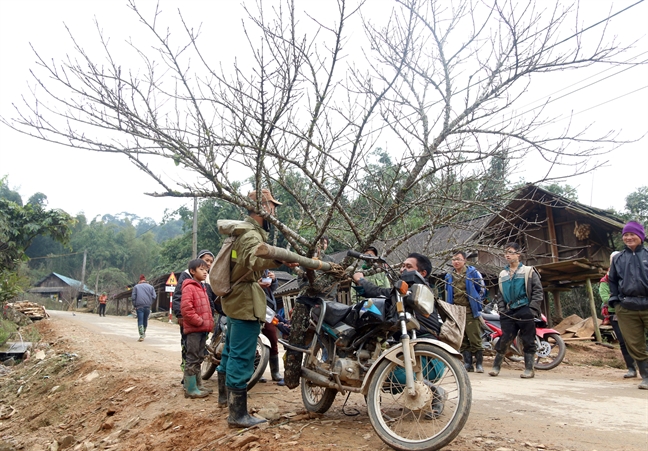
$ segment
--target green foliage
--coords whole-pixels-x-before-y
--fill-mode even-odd
[[[644,186],[639,188],[634,192],[630,194],[626,197],[626,208],[629,214],[628,220],[633,219],[642,223],[645,227],[648,226],[648,186]]]
[[[200,201],[198,209],[197,228],[198,232],[197,239],[198,250],[207,249],[216,254],[220,248],[223,238],[218,231],[216,222],[220,219],[243,219],[245,212],[230,204],[212,199]],[[192,255],[192,235],[193,211],[187,208],[181,208],[178,212],[182,221],[184,233],[180,235],[167,240],[161,244],[159,252],[159,261],[154,271],[157,273],[177,271],[185,268]]]
[[[18,330],[17,326],[14,322],[10,321],[0,318],[0,345],[4,344],[9,338],[12,334]]]
[[[8,176],[5,175],[4,177],[0,178],[0,199],[3,199],[14,202],[20,206],[22,206],[22,199],[20,195],[17,191],[12,190],[8,185]]]
[[[107,292],[109,296],[125,290],[132,280],[125,272],[113,267],[93,271],[89,275],[85,283],[93,289],[97,287],[97,293]]]
[[[21,262],[27,260],[26,250],[37,236],[46,235],[64,244],[69,241],[74,220],[66,213],[59,210],[47,210],[42,207],[44,196],[39,198],[41,202],[29,203],[24,206],[6,198],[0,198],[0,303],[14,297],[23,290],[23,277],[19,272]],[[9,191],[3,178],[0,182],[0,190],[5,194]]]

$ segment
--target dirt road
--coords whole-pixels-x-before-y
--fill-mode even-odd
[[[182,397],[178,330],[176,325],[151,320],[145,342],[137,342],[136,319],[53,312],[53,318],[38,325],[44,338],[45,359],[31,359],[0,380],[1,403],[16,408],[16,414],[0,422],[0,449],[49,450],[54,442],[71,442],[83,449],[185,450],[240,449],[278,450],[351,449],[389,450],[373,433],[362,396],[338,397],[331,410],[322,416],[310,416],[303,411],[299,390],[290,390],[272,383],[259,384],[251,391],[249,406],[281,417],[266,428],[241,437],[226,427],[227,410],[215,407],[215,396],[202,400],[189,400]],[[599,346],[569,345],[566,363],[551,371],[539,372],[533,380],[520,379],[521,364],[506,365],[498,378],[472,373],[473,403],[469,420],[461,435],[445,449],[457,450],[540,449],[566,451],[648,450],[648,391],[637,390],[637,380],[622,380],[623,371],[609,366],[619,364],[620,352]],[[215,389],[216,381],[207,381],[207,385]]]

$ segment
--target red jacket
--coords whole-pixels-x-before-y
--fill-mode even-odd
[[[211,332],[214,327],[214,321],[210,304],[206,291],[202,284],[192,278],[188,278],[182,283],[181,313],[184,320],[183,325],[183,330],[185,334],[204,332]]]

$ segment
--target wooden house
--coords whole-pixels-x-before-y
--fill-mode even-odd
[[[40,295],[44,297],[49,297],[53,299],[68,303],[82,299],[84,296],[95,295],[94,291],[84,285],[79,281],[57,273],[53,272],[38,281],[28,292]]]

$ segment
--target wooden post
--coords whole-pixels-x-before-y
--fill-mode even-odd
[[[595,335],[597,342],[602,342],[601,332],[598,325],[597,316],[591,281],[588,277],[586,280],[586,285],[589,297],[592,317]]]
[[[552,208],[548,205],[546,205],[546,211],[548,222],[548,227],[551,249],[552,259],[552,263],[559,262],[559,255],[555,227]]]

